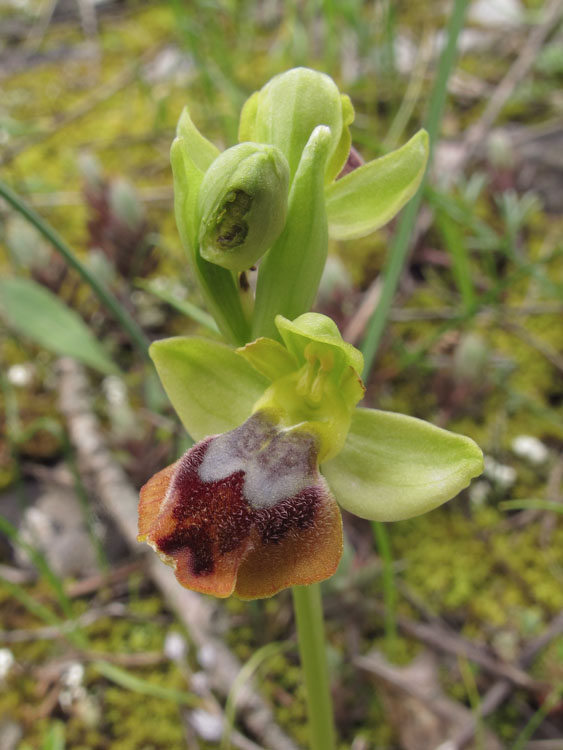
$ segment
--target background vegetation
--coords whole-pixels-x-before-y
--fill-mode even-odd
[[[0,613],[0,748],[168,749],[219,747],[225,723],[238,729],[221,747],[269,747],[266,730],[249,720],[245,700],[212,682],[214,650],[220,638],[246,667],[238,686],[251,675],[285,735],[300,748],[306,743],[304,697],[294,640],[291,603],[286,593],[258,603],[205,603],[211,625],[209,649],[174,593],[164,592],[145,557],[127,541],[136,519],[123,519],[126,493],[178,456],[187,441],[141,352],[144,338],[209,331],[174,225],[168,151],[180,110],[187,101],[196,124],[222,149],[236,142],[238,115],[247,96],[278,72],[301,64],[328,72],[355,103],[354,145],[367,160],[405,142],[425,120],[451,4],[347,0],[304,2],[201,0],[194,2],[14,2],[0,7],[0,162],[3,181],[63,236],[83,272],[82,277],[9,202],[0,202]],[[367,386],[369,405],[416,415],[473,437],[487,454],[485,475],[444,509],[388,527],[393,575],[384,576],[370,524],[346,517],[347,549],[339,572],[324,586],[335,707],[341,748],[435,748],[449,737],[454,747],[560,749],[563,736],[563,489],[563,160],[563,38],[561,2],[480,0],[455,5],[466,20],[449,73],[448,94],[431,176],[409,230],[409,252]],[[334,316],[347,339],[360,345],[381,293],[381,275],[396,240],[396,223],[365,240],[333,244],[316,309]],[[87,281],[101,282],[142,330],[136,340]],[[119,493],[103,491],[108,466],[124,470]],[[382,606],[383,581],[387,581],[387,608]],[[70,354],[87,369],[60,358]]]

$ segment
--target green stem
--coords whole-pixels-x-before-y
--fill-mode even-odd
[[[384,616],[385,642],[387,656],[391,661],[395,660],[397,648],[397,624],[396,620],[397,598],[397,592],[394,578],[393,559],[389,535],[385,524],[380,522],[373,522],[372,527],[379,555],[382,562],[382,572],[383,594],[385,611]]]
[[[129,313],[106,287],[103,283],[99,281],[81,261],[55,230],[46,222],[7,185],[0,179],[0,195],[18,212],[46,238],[61,255],[69,266],[75,269],[98,297],[102,303],[113,315],[127,333],[142,355],[147,359],[149,342],[141,329],[134,320]]]
[[[309,717],[310,750],[335,750],[335,737],[331,695],[325,645],[324,628],[321,593],[319,583],[308,586],[297,586],[292,588],[301,662],[304,675]]]
[[[382,336],[398,282],[409,253],[412,234],[422,197],[422,185],[405,209],[400,219],[397,231],[388,253],[383,273],[384,280],[381,297],[369,324],[362,350],[364,355],[365,363],[363,377],[365,383],[368,379]],[[437,76],[432,92],[425,126],[429,134],[430,151],[429,164],[431,163],[433,150],[438,134],[447,92],[447,83],[455,62],[458,36],[463,27],[465,15],[469,0],[456,0],[448,25],[447,42],[441,57]]]

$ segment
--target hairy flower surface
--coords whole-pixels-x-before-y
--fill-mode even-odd
[[[428,511],[456,495],[482,468],[482,451],[469,439],[407,416],[356,407],[364,392],[359,374],[363,364],[361,353],[342,340],[333,320],[310,312],[292,322],[278,315],[275,321],[283,343],[263,337],[237,350],[220,343],[194,337],[168,339],[152,344],[151,354],[165,388],[186,428],[199,442],[179,460],[154,476],[142,489],[139,511],[139,540],[148,542],[167,564],[173,565],[178,582],[189,588],[224,598],[234,593],[245,599],[269,596],[286,587],[314,583],[329,577],[336,570],[342,551],[342,523],[337,504],[362,517],[377,520],[400,520]]]

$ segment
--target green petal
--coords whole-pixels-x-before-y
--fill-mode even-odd
[[[310,309],[314,300],[326,260],[328,245],[327,223],[324,202],[324,170],[331,142],[331,134],[328,128],[319,125],[312,134],[305,148],[290,190],[287,220],[281,235],[263,259],[259,269],[254,314],[253,339],[262,336],[279,339],[279,334],[273,321],[278,312],[291,320]]]
[[[431,510],[455,496],[483,471],[483,459],[481,449],[469,438],[441,429],[421,420],[399,414],[368,409],[356,409],[344,448],[337,457],[323,465],[322,470],[341,506],[362,518],[380,521],[394,521],[409,518]]]
[[[317,313],[306,313],[291,321],[280,315],[276,316],[276,325],[288,350],[300,361],[304,360],[304,349],[312,340],[335,347],[341,352],[347,365],[351,366],[357,373],[361,373],[364,365],[363,355],[358,349],[343,340],[336,324],[330,317]]]
[[[250,416],[253,406],[268,386],[268,381],[255,370],[232,349],[225,345],[211,340],[195,337],[178,337],[160,340],[152,344],[149,351],[167,395],[183,424],[194,440],[198,441],[209,435],[225,432],[241,424]]]
[[[273,381],[290,373],[298,368],[298,363],[294,356],[281,344],[277,341],[264,337],[256,340],[236,350],[237,353],[248,361],[252,366],[256,370],[266,377],[269,381]]]
[[[331,238],[339,240],[351,239],[366,236],[388,222],[414,194],[419,186],[425,171],[428,155],[428,133],[422,129],[402,147],[385,156],[357,168],[341,179],[331,184],[326,191],[326,207],[329,224],[329,234]]]

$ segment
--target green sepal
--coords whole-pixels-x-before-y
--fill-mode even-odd
[[[330,128],[329,157],[336,151],[341,138],[343,104],[340,93],[335,83],[328,75],[303,67],[299,67],[280,74],[272,78],[260,91],[253,94],[245,104],[241,116],[239,134],[240,139],[275,145],[286,155],[290,169],[290,180],[296,174],[303,152],[314,130],[321,124]]]
[[[424,421],[403,415],[369,409],[355,409],[350,430],[342,451],[334,458],[322,466],[322,471],[341,506],[357,516],[375,521],[395,521],[413,517],[431,510],[457,495],[476,476],[483,471],[483,458],[481,450],[471,439],[434,426]]]
[[[259,269],[255,302],[252,339],[261,336],[279,339],[279,335],[274,323],[275,316],[279,313],[288,318],[293,319],[311,308],[314,300],[326,260],[328,245],[327,223],[324,202],[324,168],[331,144],[331,135],[328,128],[319,126],[312,134],[307,144],[290,190],[288,214],[284,229],[276,242],[263,259]]]
[[[239,142],[256,141],[255,137],[255,127],[257,111],[261,91],[256,91],[247,99],[242,108],[239,122],[238,137]]]
[[[291,321],[281,315],[276,316],[275,323],[288,351],[292,353],[301,364],[304,360],[304,350],[311,341],[318,342],[334,348],[341,356],[342,362],[354,369],[358,375],[363,371],[364,359],[362,353],[352,345],[343,340],[336,324],[330,317],[317,313],[306,313]]]
[[[228,431],[243,423],[251,414],[255,403],[268,387],[268,381],[232,349],[221,343],[198,337],[178,337],[159,340],[151,345],[149,352],[168,397],[184,426],[196,442],[207,436]]]
[[[198,132],[190,119],[188,109],[184,108],[178,124],[178,133],[183,133],[173,141],[170,153],[174,184],[174,205],[176,222],[182,243],[190,256],[193,270],[211,312],[223,334],[231,341],[240,345],[249,339],[249,325],[243,310],[235,280],[230,272],[203,259],[200,254],[197,239],[199,190],[204,176],[204,167],[210,165],[213,155],[219,155],[218,150]]]
[[[269,380],[273,381],[290,373],[298,368],[298,363],[295,357],[281,344],[277,341],[268,338],[262,337],[236,350],[237,354],[243,357],[259,372]]]
[[[326,192],[326,206],[330,237],[337,240],[346,240],[366,236],[388,222],[416,192],[423,178],[428,158],[428,133],[422,129],[402,147],[385,156],[365,164],[328,186]]]
[[[199,189],[205,173],[220,153],[218,149],[200,133],[191,119],[188,108],[184,107],[177,124],[176,137],[171,146],[171,163],[173,172],[176,220],[183,244],[187,248],[193,248],[195,244],[197,207]]]
[[[340,140],[327,165],[325,179],[326,184],[331,183],[338,175],[346,163],[349,155],[352,140],[349,126],[351,125],[355,117],[355,112],[351,101],[348,95],[341,94],[342,112],[342,130]]]
[[[196,167],[201,173],[205,172],[220,153],[219,149],[210,141],[204,137],[196,127],[192,120],[187,106],[185,106],[178,121],[176,135],[184,140],[187,146],[190,157]]]

